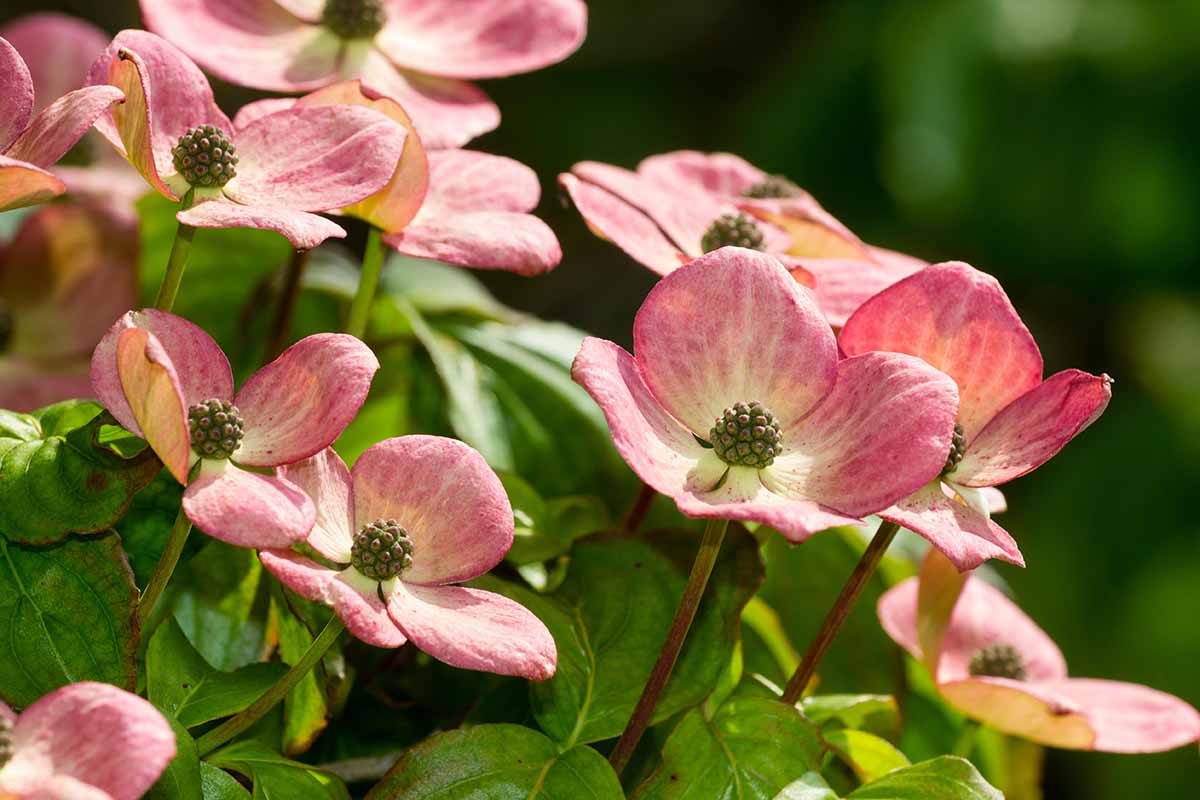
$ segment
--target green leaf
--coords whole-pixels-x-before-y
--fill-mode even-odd
[[[128,557],[139,587],[145,587],[153,574],[180,508],[183,489],[168,470],[161,470],[157,477],[135,495],[127,512],[115,527],[121,537],[123,547]],[[188,542],[192,550],[201,541],[201,537],[196,537]]]
[[[288,754],[300,753],[308,749],[327,724],[330,712],[319,678],[322,670],[318,667],[308,672],[284,700],[284,752]],[[279,629],[279,655],[285,664],[294,665],[307,651],[315,639],[309,629],[288,607],[284,600],[282,590],[272,592],[272,602]]]
[[[176,716],[178,710],[201,682],[215,670],[191,644],[175,619],[167,618],[155,631],[147,648],[146,657],[146,679],[148,699],[170,717]]]
[[[179,705],[176,715],[180,722],[189,728],[238,713],[255,701],[287,671],[284,665],[277,663],[259,663],[246,665],[231,672],[214,671],[200,681]]]
[[[943,756],[894,771],[876,781],[860,787],[848,795],[848,800],[1003,800],[1003,795],[986,781],[972,764],[964,759],[952,756]]]
[[[203,800],[201,786],[200,763],[194,740],[187,731],[179,722],[168,716],[168,721],[171,725],[176,737],[176,756],[168,765],[163,774],[145,796],[145,800]]]
[[[612,522],[607,509],[598,498],[577,496],[544,500],[531,485],[517,474],[501,472],[500,477],[513,507],[515,519],[514,543],[506,557],[509,562],[519,566],[547,561],[569,552],[574,540],[591,533],[610,529]]]
[[[200,762],[200,784],[203,800],[250,800],[250,793],[230,774],[208,762]]]
[[[476,726],[435,735],[408,751],[368,795],[368,800],[531,800],[621,800],[624,796],[619,781],[606,760],[588,746],[577,746],[562,752],[555,743],[541,733],[518,725],[496,724]]]
[[[134,495],[158,473],[161,464],[148,449],[131,458],[124,458],[96,442],[101,428],[108,422],[99,405],[88,401],[71,400],[41,409],[30,416],[0,410],[0,534],[11,542],[41,546],[60,541],[73,532],[92,532],[110,528],[123,516]]]
[[[440,315],[454,312],[474,314],[486,318],[504,318],[512,313],[492,296],[480,281],[468,270],[439,262],[392,254],[385,264],[381,280],[381,294],[386,298],[398,298],[411,303],[425,315]]]
[[[879,778],[895,769],[909,766],[910,762],[905,755],[889,742],[882,738],[861,730],[844,729],[824,733],[823,738],[836,754],[852,769],[859,780],[865,783]]]
[[[900,728],[899,709],[895,698],[889,695],[861,694],[812,695],[802,701],[801,707],[806,716],[827,729],[832,725],[869,731],[885,738],[896,737]]]
[[[257,740],[247,740],[237,742],[210,755],[206,760],[213,765],[239,773],[252,780],[254,800],[350,800],[348,790],[340,779],[315,767],[290,760],[270,750]]]
[[[0,540],[0,698],[17,707],[25,707],[43,695],[66,684],[86,680],[105,682],[133,690],[136,678],[135,660],[138,641],[135,613],[138,594],[117,535],[111,532],[93,537],[69,539],[49,548],[29,549]]]
[[[841,800],[818,773],[810,772],[784,788],[773,800]]]
[[[662,764],[630,795],[633,800],[669,800],[673,798],[740,798],[744,800],[771,800],[787,785],[809,771],[820,769],[825,750],[818,729],[795,708],[770,698],[740,697],[727,702],[710,720],[698,709],[689,712],[680,722],[667,740],[662,752]]]
[[[187,636],[208,662],[218,669],[228,671],[259,661],[264,650],[269,600],[260,562],[252,549],[238,547],[211,539],[195,557],[177,570],[171,582],[176,590],[174,600],[174,616]]]

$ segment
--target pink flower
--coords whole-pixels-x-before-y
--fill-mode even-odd
[[[117,87],[108,86],[80,89],[63,95],[35,115],[35,89],[28,67],[14,46],[0,37],[0,211],[42,203],[64,192],[66,188],[62,181],[47,170],[68,152],[91,127],[94,121],[124,95]]]
[[[153,785],[176,754],[176,739],[167,719],[146,700],[111,685],[82,681],[57,690],[41,698],[18,716],[0,701],[0,796],[20,800],[137,800]]]
[[[235,84],[283,92],[305,92],[349,78],[359,78],[374,90],[399,102],[412,116],[428,147],[458,147],[499,125],[500,112],[481,90],[464,80],[501,77],[538,69],[566,58],[580,46],[586,29],[586,6],[579,0],[278,0],[155,0],[141,3],[146,26],[178,45],[208,71]]]
[[[877,613],[890,637],[929,668],[942,695],[962,713],[1001,731],[1053,747],[1132,753],[1164,751],[1200,740],[1200,713],[1176,697],[1139,685],[1104,680],[1069,678],[1064,657],[1052,640],[1005,595],[974,575],[961,575],[944,559],[929,559],[918,578],[908,579],[881,596]]]
[[[957,397],[953,382],[916,358],[878,352],[839,361],[834,336],[810,292],[797,284],[773,256],[730,246],[701,257],[667,275],[649,294],[634,320],[634,356],[611,342],[588,337],[575,360],[572,374],[604,410],[617,450],[645,483],[674,500],[688,516],[759,521],[776,528],[794,542],[833,525],[860,524],[859,517],[885,508],[938,475],[950,444]]]
[[[201,228],[248,227],[281,232],[298,250],[311,248],[328,238],[346,235],[340,226],[313,213],[350,205],[380,190],[388,181],[403,148],[404,130],[372,109],[339,105],[316,108],[288,108],[263,117],[237,131],[213,100],[212,90],[200,70],[175,47],[145,31],[128,30],[119,33],[88,73],[89,85],[111,83],[124,89],[126,102],[95,122],[98,129],[158,192],[175,201],[193,190],[196,204],[176,214],[181,223]]]
[[[918,259],[865,244],[824,209],[809,194],[783,177],[768,175],[734,154],[676,151],[643,159],[635,172],[595,162],[581,162],[559,180],[591,228],[651,270],[664,275],[702,253],[727,243],[749,246],[775,254],[800,282],[812,288],[831,325],[840,326],[859,304],[882,289],[926,265]]]
[[[351,81],[324,88],[299,99],[269,99],[245,106],[233,120],[236,131],[261,116],[284,107],[326,105],[334,103],[372,107],[408,129],[404,150],[389,183],[380,192],[341,212],[363,219],[385,232],[384,242],[400,253],[480,269],[497,269],[529,276],[545,273],[561,262],[561,248],[551,228],[529,212],[540,202],[540,187],[536,174],[526,166],[509,158],[484,153],[457,149],[426,152],[405,111],[394,101]]]
[[[972,569],[990,557],[1023,565],[1023,559],[1012,536],[990,519],[990,512],[1002,510],[1003,498],[994,487],[1028,473],[1049,459],[1103,413],[1111,395],[1111,379],[1075,370],[1062,371],[1043,381],[1043,361],[1037,346],[996,279],[965,264],[953,262],[932,266],[890,287],[866,302],[847,322],[838,340],[844,353],[852,356],[876,350],[916,355],[955,379],[960,397],[954,447],[940,476],[880,515],[926,537],[961,570]]]
[[[434,657],[453,666],[541,680],[554,675],[557,659],[555,643],[544,624],[524,607],[500,595],[476,589],[449,585],[478,577],[499,563],[513,544],[514,515],[500,481],[477,452],[460,442],[442,437],[413,435],[384,440],[365,451],[350,471],[331,448],[281,471],[314,498],[318,519],[307,543],[335,567],[330,568],[285,549],[260,552],[262,563],[286,585],[307,598],[332,606],[354,636],[373,646],[393,648],[410,641]]]
[[[92,386],[97,397],[125,428],[146,439],[174,477],[187,486],[182,505],[189,518],[211,536],[242,546],[284,548],[308,535],[316,519],[312,500],[277,469],[272,475],[240,468],[273,468],[307,458],[330,445],[359,411],[379,364],[372,352],[356,338],[342,334],[318,334],[304,338],[249,378],[234,397],[232,373],[225,355],[206,332],[181,317],[152,309],[127,312],[113,325],[96,348],[92,362]],[[198,462],[198,473],[189,481],[189,475]]]

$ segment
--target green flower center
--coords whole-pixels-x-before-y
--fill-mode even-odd
[[[744,197],[756,199],[772,199],[800,197],[804,194],[803,190],[796,184],[783,175],[769,175],[753,185],[743,193]]]
[[[757,401],[738,403],[724,410],[722,417],[718,418],[710,432],[710,441],[717,456],[730,465],[760,468],[770,466],[776,457],[782,453],[782,435],[780,426],[770,411]]]
[[[962,460],[965,454],[965,450],[966,446],[964,432],[961,424],[954,424],[952,440],[946,463],[942,471],[943,476],[953,471]]]
[[[239,410],[233,404],[217,399],[210,399],[191,406],[188,410],[188,417],[192,450],[203,459],[229,459],[239,447],[243,436],[243,423]]]
[[[1024,661],[1020,654],[1011,644],[992,644],[980,649],[972,655],[969,665],[969,671],[972,676],[986,676],[1022,680],[1026,679],[1026,670]]]
[[[412,565],[413,557],[413,543],[407,531],[394,519],[379,519],[362,527],[352,540],[351,561],[354,568],[369,579],[380,581],[391,579]]]
[[[0,714],[0,769],[11,759],[13,752],[12,742],[13,726],[12,722],[7,715]]]
[[[221,187],[237,175],[236,166],[239,160],[234,147],[224,132],[210,124],[187,130],[172,150],[173,163],[176,169],[192,187]]]
[[[370,39],[382,29],[386,20],[382,0],[327,0],[322,14],[322,23],[340,38],[349,40],[356,39]]]
[[[702,237],[701,246],[703,252],[708,253],[725,246],[735,246],[758,250],[763,250],[764,239],[761,229],[753,219],[743,212],[723,214],[711,224]]]

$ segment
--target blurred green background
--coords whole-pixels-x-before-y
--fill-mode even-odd
[[[999,277],[1041,345],[1049,372],[1074,366],[1115,377],[1114,401],[1100,421],[1039,472],[1006,487],[1011,508],[1002,521],[1021,543],[1029,569],[999,568],[1029,613],[1061,644],[1074,674],[1144,682],[1200,705],[1200,524],[1192,507],[1200,494],[1200,160],[1195,143],[1200,127],[1200,3],[1190,0],[840,0],[836,2],[747,2],[743,0],[603,0],[591,4],[590,34],[582,50],[563,65],[486,86],[505,114],[502,127],[474,146],[518,158],[542,174],[546,195],[540,211],[562,239],[565,261],[555,273],[535,280],[489,275],[486,282],[508,303],[628,344],[632,315],[654,280],[650,273],[589,233],[575,213],[559,204],[553,176],[579,160],[594,159],[631,167],[648,154],[674,149],[728,150],[799,182],[864,239],[934,260],[962,259]],[[1192,747],[1168,755],[1124,756],[1050,751],[1044,783],[1048,800],[1196,797],[1200,760]],[[4,19],[26,10],[56,8],[88,17],[111,30],[138,24],[135,3],[9,2]],[[222,101],[230,111],[247,93],[225,89]]]

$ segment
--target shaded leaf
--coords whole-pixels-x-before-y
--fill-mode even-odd
[[[293,761],[273,752],[257,740],[243,740],[228,746],[208,756],[207,761],[213,765],[236,772],[253,780],[253,797],[258,800],[349,800],[349,794],[343,782],[335,776],[312,766]]]
[[[208,762],[200,762],[200,783],[203,800],[250,800],[250,793],[230,774]]]
[[[201,786],[200,763],[194,740],[184,727],[176,720],[168,716],[168,720],[175,734],[176,740],[176,756],[168,765],[163,774],[145,796],[145,800],[204,800]]]
[[[952,756],[943,756],[894,771],[880,779],[857,789],[848,795],[848,800],[1003,800],[1003,795],[986,781],[972,764],[964,759]]]
[[[801,707],[806,716],[827,729],[832,725],[869,731],[886,738],[893,738],[900,730],[899,709],[895,698],[889,695],[853,694],[833,694],[829,695],[815,695],[803,699]]]
[[[227,671],[259,661],[264,653],[268,599],[261,564],[253,550],[234,546],[217,540],[210,540],[195,557],[178,569],[172,580],[174,615],[181,628],[196,648],[214,668]]]

